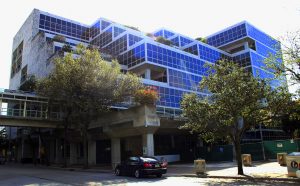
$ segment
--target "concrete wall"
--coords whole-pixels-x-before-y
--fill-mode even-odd
[[[28,75],[34,74],[38,78],[44,77],[49,74],[51,67],[46,65],[47,60],[53,53],[53,45],[47,42],[44,33],[40,32],[38,28],[39,26],[39,10],[34,9],[15,36],[13,42],[12,54],[19,45],[23,40],[22,64],[21,70],[12,77],[10,81],[9,89],[18,89],[20,85],[21,76],[21,72],[24,67],[28,64],[27,71]]]

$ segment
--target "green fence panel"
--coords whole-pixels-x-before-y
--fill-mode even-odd
[[[262,160],[263,160],[262,145],[260,142],[258,143],[246,143],[241,145],[241,153],[244,154],[251,154],[251,157],[253,161]]]
[[[208,147],[206,148],[206,152],[205,159],[208,161],[232,161],[233,159],[233,146],[231,145],[217,145],[219,146]]]
[[[276,159],[277,157],[277,153],[286,152],[286,153],[297,152],[298,150],[298,141],[294,140],[277,140],[275,141],[266,141],[262,142],[264,143],[265,154],[267,159]]]

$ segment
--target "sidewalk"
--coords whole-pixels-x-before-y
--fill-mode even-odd
[[[300,181],[300,179],[287,176],[287,166],[280,166],[277,162],[271,161],[273,162],[253,162],[253,165],[250,167],[243,167],[244,176],[237,174],[237,167],[236,162],[214,163],[210,163],[206,164],[206,169],[207,171],[204,177],[213,178],[225,178],[248,179],[266,179],[283,180],[287,180]],[[187,164],[176,164],[168,166],[168,172],[167,176],[183,176],[196,177],[196,174],[194,172],[194,166],[191,162]]]

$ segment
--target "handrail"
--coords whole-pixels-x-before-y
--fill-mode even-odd
[[[60,113],[58,112],[50,112],[49,117],[47,111],[31,110],[18,109],[10,108],[2,108],[0,111],[0,115],[3,116],[10,117],[14,117],[31,118],[48,119],[52,119],[57,120],[61,119]]]

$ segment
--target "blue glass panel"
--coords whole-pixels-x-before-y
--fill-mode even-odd
[[[192,40],[185,38],[181,36],[180,37],[180,44],[182,48],[184,46],[191,43],[192,42],[194,42]]]
[[[253,39],[258,41],[262,43],[267,46],[276,51],[280,49],[280,43],[276,40],[274,39],[270,36],[260,31],[254,27],[249,24],[247,24],[247,31],[249,36],[253,38]]]
[[[171,39],[173,45],[177,46],[178,48],[179,46],[179,37],[174,37],[176,38]]]
[[[131,46],[138,42],[142,40],[142,38],[129,34],[129,46]]]
[[[246,26],[243,22],[243,24],[236,26],[232,28],[226,30],[222,32],[207,38],[207,43],[210,45],[217,47],[231,42],[235,40],[237,40],[241,38],[246,36],[247,34],[246,30]]]
[[[159,37],[159,36],[163,37],[163,31],[161,30],[159,31],[158,31],[155,33],[154,34],[155,37]]]
[[[276,53],[277,52],[272,49],[268,47],[267,47],[264,45],[258,42],[256,42],[256,49],[257,53],[258,53],[264,56],[265,57],[269,57],[271,55],[275,55]]]
[[[108,27],[111,23],[110,23],[106,21],[101,21],[101,30],[103,30]]]
[[[118,27],[114,27],[114,37],[116,37],[125,31],[125,30]]]
[[[168,38],[174,35],[174,33],[166,30],[164,30],[164,37],[167,38]]]

